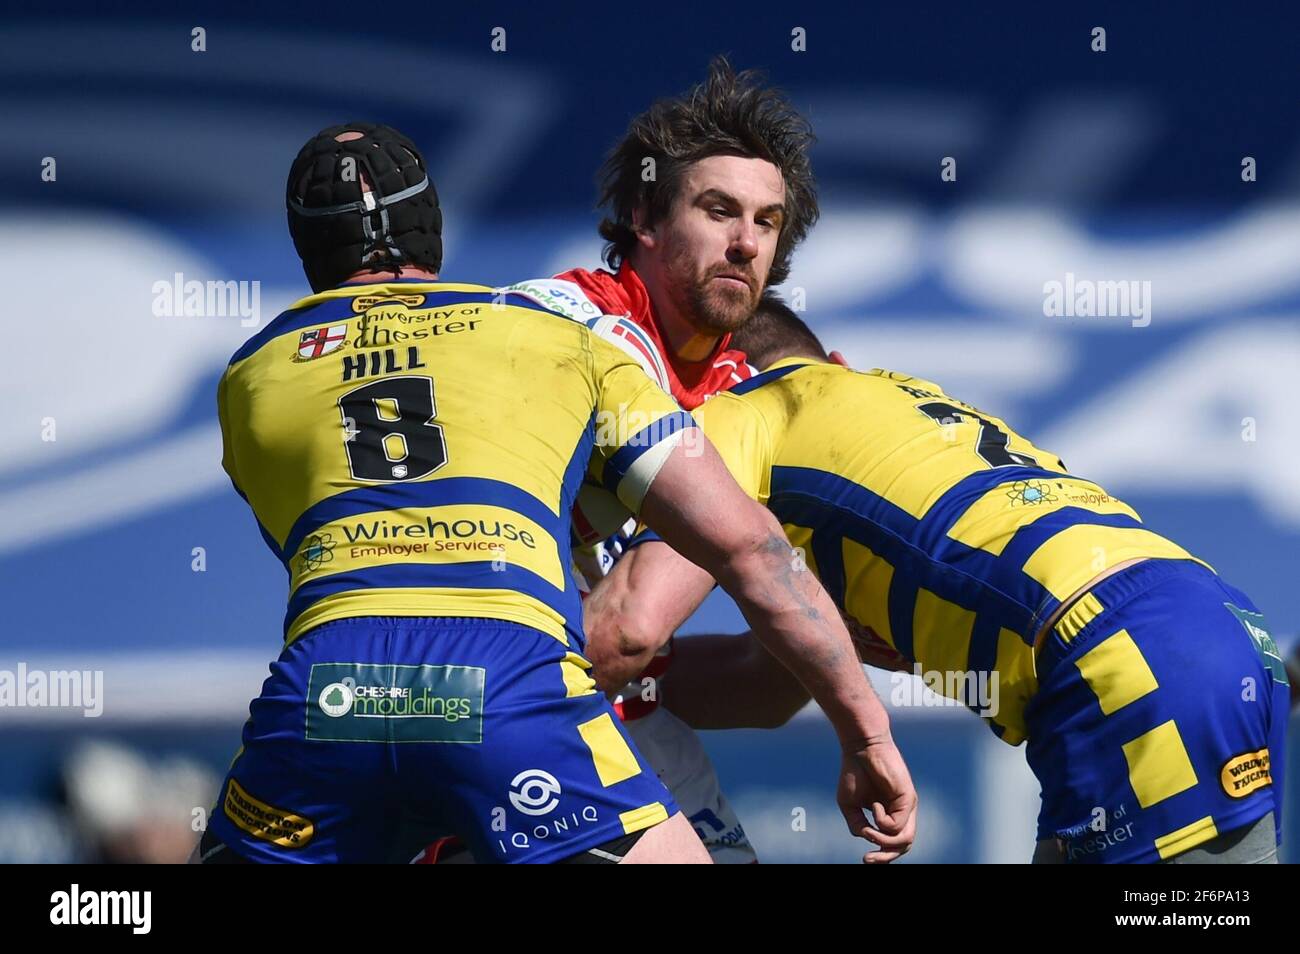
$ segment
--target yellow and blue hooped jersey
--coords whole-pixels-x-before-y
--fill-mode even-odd
[[[947,395],[934,383],[883,370],[861,372],[807,358],[788,358],[708,402],[693,413],[743,489],[774,512],[838,606],[927,672],[997,675],[999,705],[989,721],[996,734],[1013,745],[1025,740],[1024,707],[1036,690],[1032,638],[1061,602],[1104,570],[1137,557],[1191,559],[1183,549],[1143,527],[1134,510],[1093,483],[1068,473],[1061,459],[1018,436],[1002,420]]]
[[[360,616],[480,617],[518,622],[581,646],[580,600],[570,573],[570,511],[584,473],[600,481],[635,511],[666,456],[692,421],[627,355],[598,338],[585,325],[555,314],[527,298],[476,285],[401,280],[341,287],[302,299],[237,350],[218,386],[225,469],[255,514],[265,540],[290,574],[285,641],[329,620]]]

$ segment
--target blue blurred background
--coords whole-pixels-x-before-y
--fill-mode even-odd
[[[0,250],[5,290],[0,473],[0,666],[104,671],[104,715],[92,720],[71,709],[0,709],[0,861],[120,856],[122,842],[156,841],[141,857],[160,858],[193,834],[278,642],[286,579],[220,469],[213,389],[229,353],[306,289],[283,219],[283,177],[299,145],[320,127],[354,118],[386,122],[407,131],[427,155],[446,210],[446,278],[494,285],[599,263],[593,173],[633,113],[697,80],[714,52],[768,72],[814,123],[824,213],[784,290],[803,289],[810,323],[857,366],[904,369],[996,414],[1135,506],[1150,527],[1172,537],[1253,596],[1284,641],[1295,636],[1300,605],[1300,420],[1290,402],[1300,370],[1300,81],[1293,47],[1298,17],[1286,6],[1199,13],[1184,8],[897,5],[824,12],[761,0],[720,10],[659,4],[559,13],[542,4],[365,9],[316,3],[155,14],[149,4],[67,4],[0,23]],[[923,808],[916,860],[1023,861],[1031,853],[1038,792],[1019,752],[1001,744],[964,709],[897,707],[895,729],[919,783]],[[833,802],[835,740],[816,712],[778,731],[706,734],[724,783],[764,860],[855,860]],[[1045,317],[1043,284],[1082,278],[1151,282],[1151,321]],[[165,318],[154,313],[154,284],[187,280],[260,282],[255,315]],[[691,628],[740,630],[734,607],[716,593]],[[956,181],[940,180],[943,157],[956,159]],[[1090,49],[1095,26],[1106,28],[1106,52]],[[806,29],[806,51],[791,50],[794,28]],[[192,50],[192,28],[205,29],[206,51]],[[1253,158],[1257,181],[1243,181],[1243,159]],[[504,28],[505,51],[493,52],[493,28]]]

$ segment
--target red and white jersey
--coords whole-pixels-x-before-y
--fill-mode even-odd
[[[754,375],[754,369],[748,365],[742,352],[731,350],[729,333],[720,339],[712,355],[700,361],[688,362],[675,355],[664,343],[647,289],[633,268],[625,262],[616,273],[600,270],[573,269],[559,274],[554,279],[573,283],[605,314],[628,316],[653,341],[656,350],[666,361],[670,393],[686,411],[692,410],[717,393],[728,389]]]
[[[616,274],[603,270],[571,269],[552,278],[519,282],[503,290],[524,295],[546,307],[587,324],[595,332],[636,358],[651,376],[687,410],[693,410],[714,394],[730,388],[755,374],[742,352],[730,349],[730,335],[723,336],[708,359],[692,362],[683,360],[666,348],[646,288],[633,268],[625,263]]]

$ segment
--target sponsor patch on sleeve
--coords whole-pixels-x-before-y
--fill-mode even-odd
[[[229,778],[223,806],[224,813],[240,829],[259,839],[287,849],[302,848],[311,841],[315,832],[314,822],[302,815],[272,806],[252,796],[242,788],[234,778]]]
[[[1225,607],[1240,621],[1248,634],[1261,661],[1270,673],[1275,683],[1289,685],[1288,675],[1280,650],[1268,630],[1263,616],[1259,613],[1243,609],[1230,603],[1224,603]]]
[[[1230,759],[1221,770],[1221,783],[1226,794],[1234,798],[1242,798],[1272,783],[1269,749],[1265,748],[1254,752],[1246,753]]]

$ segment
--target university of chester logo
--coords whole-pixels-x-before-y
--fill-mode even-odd
[[[1058,498],[1051,491],[1050,485],[1043,481],[1022,481],[1015,482],[1007,492],[1008,497],[1014,506],[1018,504],[1029,506],[1055,502]]]
[[[308,537],[300,553],[306,572],[313,572],[333,559],[333,549],[335,545],[329,532],[322,535],[314,534]]]
[[[302,361],[312,360],[333,352],[346,343],[347,324],[339,324],[302,332],[295,360]]]

